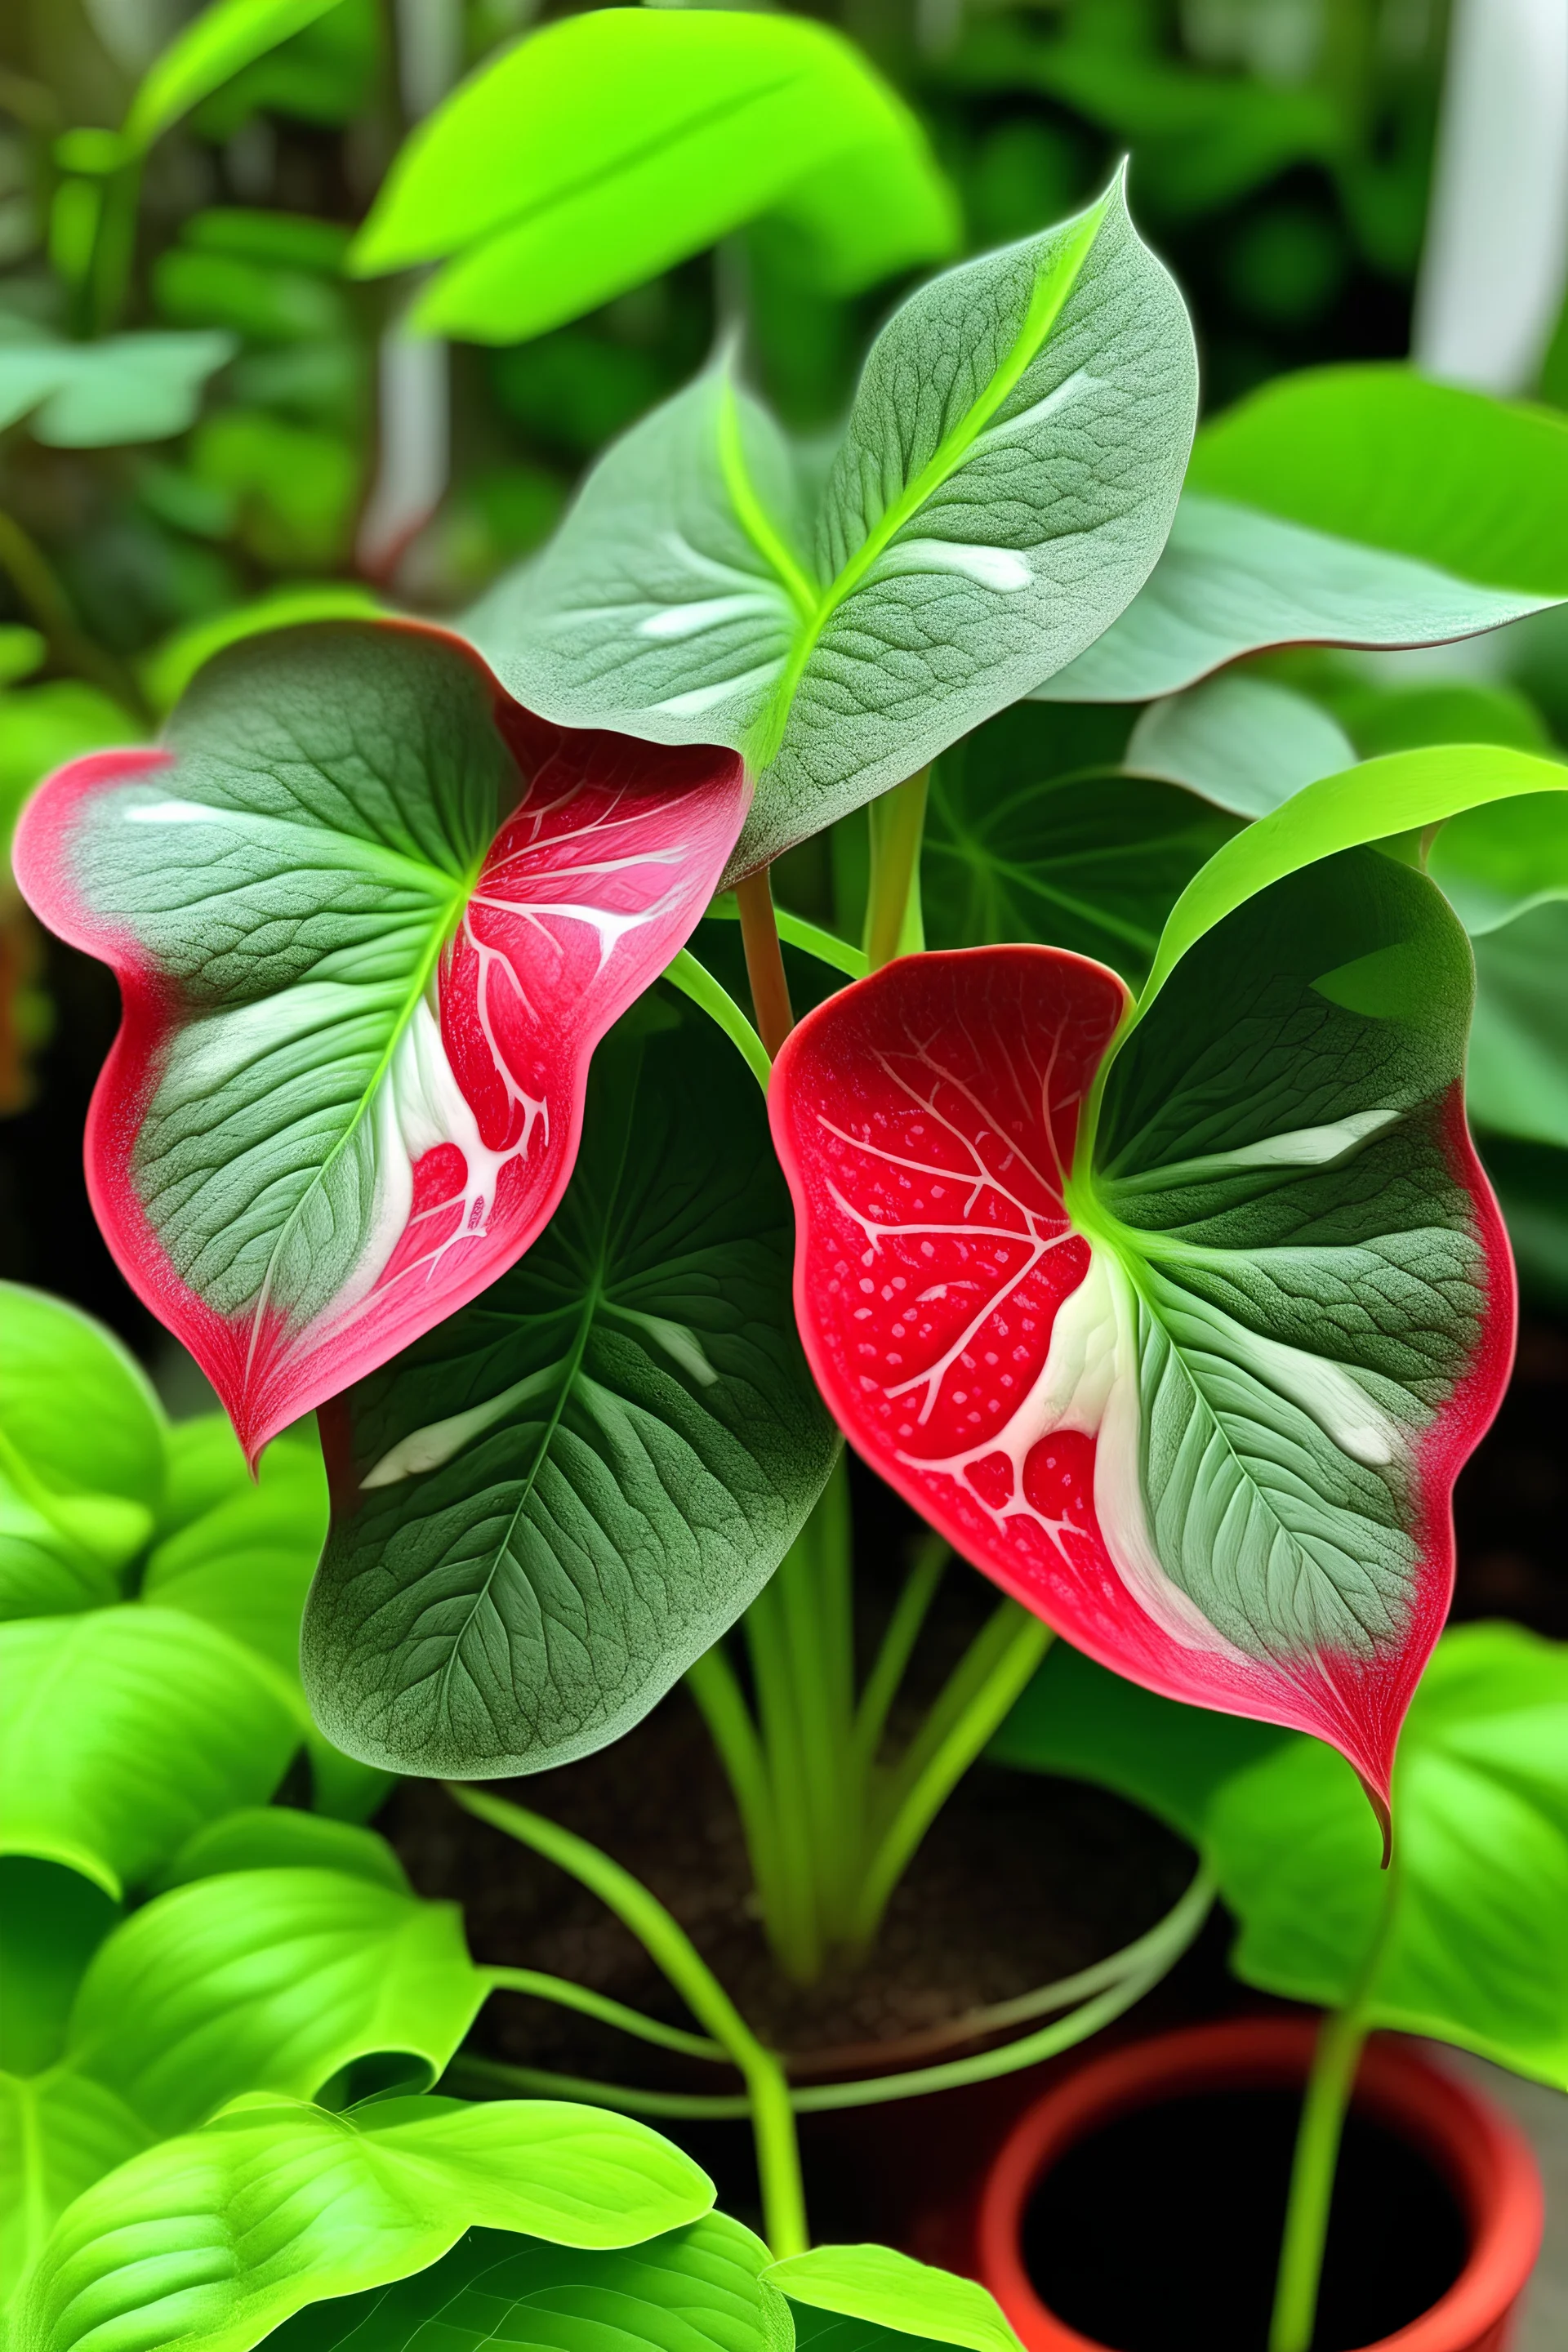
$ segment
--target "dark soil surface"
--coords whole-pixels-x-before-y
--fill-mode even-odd
[[[841,2052],[844,2045],[891,2044],[1078,1970],[1125,1944],[1156,1921],[1180,1895],[1194,1864],[1183,1844],[1139,1811],[1100,1791],[981,1765],[945,1808],[894,1898],[872,1957],[808,1990],[791,1986],[773,1963],[757,1916],[734,1803],[695,1710],[679,1691],[616,1747],[552,1772],[496,1788],[584,1835],[634,1869],[684,1926],[752,2024],[778,2048],[804,2055]],[[461,1899],[475,1958],[565,1976],[672,2021],[690,2022],[640,1947],[593,1895],[523,1847],[463,1812],[431,1783],[406,1782],[380,1818],[421,1893]],[[487,2008],[479,2040],[496,2056],[555,2071],[652,2082],[687,2079],[689,2067],[638,2042],[545,2002],[500,1995]],[[928,2063],[937,2051],[898,2062]]]

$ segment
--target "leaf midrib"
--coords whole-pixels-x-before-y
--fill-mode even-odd
[[[728,375],[722,381],[719,431],[721,467],[742,528],[785,589],[801,619],[783,676],[755,725],[755,767],[764,769],[777,756],[801,679],[833,614],[858,588],[901,530],[961,466],[972,447],[1041,351],[1075,285],[1109,209],[1109,195],[1085,214],[1075,236],[1056,251],[1047,268],[1038,271],[1023,322],[1009,353],[984,389],[942,440],[927,462],[883,512],[835,578],[818,589],[790,550],[744,469],[734,394]]]
[[[388,1033],[377,1063],[337,1138],[278,1229],[252,1308],[245,1374],[248,1382],[280,1253],[307,1202],[315,1196],[359,1130],[378,1095],[400,1044],[437,970],[449,938],[477,884],[482,856],[452,887],[442,920],[432,924],[431,932]]]

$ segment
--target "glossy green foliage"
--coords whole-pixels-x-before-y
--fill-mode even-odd
[[[823,2246],[773,2264],[763,2278],[794,2305],[797,2343],[837,2352],[889,2352],[910,2340],[966,2347],[966,2352],[1020,2352],[1019,2340],[988,2290],[974,2282],[917,2262],[880,2244]],[[838,2326],[824,2325],[829,2314]]]
[[[281,1812],[232,1816],[249,1834],[216,1829],[202,1857],[200,1835],[186,1851],[207,1869],[116,1924],[111,1907],[86,1903],[79,1881],[13,1865],[3,1956],[6,2027],[0,2104],[0,2296],[32,2265],[63,2207],[132,2154],[199,2125],[233,2098],[265,2092],[342,2101],[372,2092],[427,2087],[458,2048],[489,1987],[469,1961],[456,1906],[416,1900],[387,1849],[367,1832],[294,1815],[305,1834],[288,1839]],[[244,1849],[288,1848],[299,1849],[293,1866],[249,1867]]]
[[[1394,753],[1310,784],[1227,843],[1183,892],[1165,928],[1150,982],[1140,1003],[1140,1018],[1179,959],[1218,921],[1273,882],[1343,848],[1419,832],[1463,814],[1532,794],[1560,793],[1568,789],[1568,766],[1522,752],[1459,745]]]
[[[317,1802],[361,1815],[385,1791],[385,1779],[334,1750],[313,1725],[299,1679],[299,1623],[328,1520],[325,1477],[312,1429],[288,1433],[270,1450],[254,1483],[226,1420],[216,1415],[169,1424],[139,1368],[104,1328],[47,1295],[6,1284],[0,1286],[0,1646],[9,1642],[38,1704],[15,1732],[18,1771],[45,1771],[53,1792],[16,1782],[15,1820],[48,1843],[16,1850],[48,1853],[110,1885],[142,1883],[198,1823],[269,1794],[301,1737],[310,1753]],[[117,1784],[163,1790],[163,1806],[142,1816],[128,1869],[119,1855],[122,1809],[130,1834],[137,1805]],[[78,1778],[58,1761],[85,1733],[97,1746],[107,1786]],[[62,1675],[83,1693],[81,1720],[62,1720],[47,1696]],[[215,1732],[214,1779],[203,1763],[206,1726]]]
[[[605,453],[545,553],[482,602],[468,626],[498,673],[523,702],[565,722],[613,726],[657,741],[720,740],[743,751],[760,782],[731,872],[742,875],[908,775],[1096,638],[1139,588],[1163,541],[1193,424],[1196,387],[1189,323],[1173,285],[1134,233],[1119,181],[1096,205],[1058,227],[950,271],[911,295],[872,345],[844,437],[817,491],[768,413],[739,389],[727,357]]]
[[[776,1565],[826,1480],[837,1437],[813,1389],[795,1332],[789,1291],[792,1224],[756,1083],[724,1038],[689,1005],[649,1002],[599,1051],[590,1085],[582,1152],[561,1208],[534,1246],[478,1300],[332,1407],[352,1456],[356,1489],[342,1495],[303,1628],[306,1678],[321,1723],[351,1753],[408,1769],[473,1776],[537,1769],[599,1747],[637,1720],[742,1610]]]
[[[1405,368],[1357,365],[1279,378],[1203,429],[1168,544],[1145,589],[1101,638],[1037,688],[1045,699],[1135,701],[1172,693],[1247,650],[1303,642],[1392,646],[1435,643],[1492,628],[1568,597],[1568,422],[1548,411],[1427,382]],[[1450,495],[1456,478],[1467,485],[1462,499]]]
[[[917,121],[854,47],[835,30],[797,16],[720,11],[647,11],[608,8],[562,20],[512,47],[479,71],[414,136],[395,166],[354,249],[354,268],[367,275],[437,260],[446,264],[418,299],[415,319],[428,331],[513,343],[582,314],[760,215],[775,215],[796,263],[836,291],[850,290],[951,250],[958,234],[953,200]]]
[[[242,2352],[307,2305],[388,2284],[428,2266],[473,2226],[526,2233],[551,2245],[604,2249],[633,2245],[695,2221],[711,2206],[712,2186],[690,2160],[642,2125],[605,2112],[539,2100],[470,2106],[437,2098],[383,2098],[340,2115],[294,2100],[258,2095],[242,2100],[198,2131],[153,2147],[79,2196],[57,2222],[13,2312],[11,2341],[17,2352],[133,2352],[177,2335],[189,2352]]]
[[[299,1717],[261,1663],[230,1636],[173,1610],[121,1604],[63,1617],[26,1619],[0,1627],[0,1674],[7,1695],[0,1724],[0,1852],[47,1859],[86,1875],[117,1900],[124,1888],[140,1884],[203,1822],[270,1796],[302,1736]]]
[[[1459,2043],[1517,2071],[1568,2090],[1568,1792],[1562,1764],[1568,1736],[1568,1650],[1510,1625],[1458,1627],[1443,1637],[1412,1706],[1401,1751],[1393,1871],[1382,1872],[1375,1829],[1343,1764],[1321,1748],[1293,1738],[1223,1785],[1210,1808],[1205,1836],[1225,1898],[1241,1925],[1232,1963],[1245,1980],[1273,1992],[1341,2008],[1352,2002],[1368,2021]]]
[[[5,1283],[0,1292],[0,1617],[44,1615],[97,1605],[119,1598],[122,1572],[151,1538],[163,1498],[165,1474],[163,1418],[146,1377],[123,1348],[91,1319],[38,1292]]]
[[[1561,1762],[1568,1738],[1568,1650],[1510,1625],[1455,1627],[1442,1636],[1406,1718],[1395,1781],[1394,1863],[1383,1870],[1380,1836],[1352,1772],[1331,1750],[1300,1735],[1198,1711],[1138,1691],[1069,1651],[1054,1652],[999,1735],[992,1753],[1006,1763],[1097,1781],[1149,1807],[1205,1853],[1239,1927],[1231,1965],[1259,1990],[1335,2008],[1355,2005],[1366,2022],[1433,2036],[1472,2049],[1514,2070],[1568,2089],[1568,1983],[1561,1963],[1568,1929],[1568,1798]]]
[[[769,2259],[765,2246],[739,2223],[715,2212],[639,2245],[602,2252],[567,2248],[486,2229],[471,2230],[432,2268],[387,2288],[309,2307],[267,2340],[274,2352],[411,2352],[438,2337],[455,2352],[484,2352],[489,2346],[534,2352],[788,2352],[791,2339],[785,2306],[760,2276]]]

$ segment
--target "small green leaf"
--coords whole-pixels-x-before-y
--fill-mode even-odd
[[[1141,714],[1128,740],[1124,763],[1130,771],[1186,786],[1216,806],[1251,819],[1264,815],[1308,784],[1355,765],[1356,750],[1338,721],[1309,697],[1264,678],[1228,673],[1152,704]]]
[[[633,2248],[597,2252],[565,2249],[489,2230],[471,2230],[433,2267],[391,2287],[308,2307],[268,2339],[269,2352],[412,2352],[437,2331],[450,2352],[484,2352],[494,2344],[579,2352],[790,2352],[791,2337],[785,2306],[758,2277],[770,2259],[765,2246],[740,2223],[716,2212]]]
[[[139,1885],[202,1823],[238,1806],[262,1802],[271,1794],[299,1741],[298,1723],[262,1667],[226,1634],[171,1611],[129,1604],[68,1618],[38,1619],[0,1626],[0,1675],[7,1697],[0,1720],[0,1852],[52,1860],[81,1873],[118,1901],[125,1886]]]
[[[730,873],[742,876],[910,773],[1099,637],[1145,579],[1168,530],[1196,401],[1191,331],[1174,285],[1132,229],[1120,179],[1099,203],[1060,226],[940,276],[907,299],[871,347],[847,426],[820,492],[764,411],[737,390],[727,358],[609,449],[545,552],[485,598],[468,625],[499,673],[533,709],[665,742],[718,740],[742,751],[761,777]]]
[[[429,2265],[473,2225],[524,2232],[554,2244],[604,2249],[634,2244],[698,2220],[712,2204],[712,2185],[690,2160],[644,2126],[604,2111],[538,2100],[471,2105],[438,2099],[380,2099],[342,2116],[285,2099],[249,2098],[197,2132],[153,2147],[89,2189],[59,2219],[13,2313],[13,2352],[136,2352],[177,2339],[184,2352],[243,2352],[305,2305],[386,2284]]]
[[[1165,919],[1184,886],[1235,829],[1230,820],[1172,785],[1113,772],[1121,745],[1105,745],[1112,772],[1052,773],[1060,712],[1026,702],[1000,715],[943,755],[932,774],[921,865],[923,913],[929,946],[950,949],[1024,940],[1059,946],[1110,964],[1135,985],[1149,970]]]
[[[1232,1964],[1245,1980],[1268,1991],[1338,2007],[1355,1998],[1368,2021],[1454,2042],[1565,2090],[1568,2084],[1568,1781],[1562,1766],[1568,1729],[1568,1647],[1498,1623],[1454,1628],[1441,1639],[1410,1710],[1397,1774],[1393,1873],[1381,1871],[1378,1835],[1349,1771],[1327,1748],[1295,1737],[1222,1790],[1210,1813],[1210,1846],[1225,1898],[1241,1924]]]
[[[721,10],[680,12],[605,8],[553,23],[490,60],[416,131],[399,156],[354,249],[352,266],[366,276],[439,259],[447,264],[420,298],[414,317],[427,331],[515,343],[592,310],[751,220],[782,206],[799,259],[835,290],[848,291],[951,250],[958,239],[955,204],[916,118],[852,45],[830,27],[795,16]]]
[[[210,0],[210,4],[177,34],[143,76],[123,124],[123,138],[132,151],[141,154],[179,120],[255,60],[303,29],[336,5],[336,0]]]
[[[234,339],[219,332],[147,332],[107,337],[88,344],[58,341],[38,336],[0,340],[0,427],[28,415],[34,438],[51,446],[98,447],[161,440],[184,431],[194,421],[206,380],[234,354]]]
[[[722,1035],[694,1010],[656,999],[601,1047],[590,1082],[581,1158],[560,1209],[531,1251],[478,1300],[326,1410],[340,1430],[345,1475],[302,1634],[306,1684],[321,1727],[348,1752],[396,1768],[468,1777],[538,1769],[599,1747],[637,1720],[742,1609],[781,1559],[826,1479],[837,1443],[800,1353],[790,1301],[791,1220],[756,1082]]]
[[[328,1868],[296,1867],[226,1873],[176,1888],[137,1910],[96,1952],[78,1992],[67,2033],[69,2063],[111,2090],[161,2137],[189,2129],[239,2095],[263,2090],[312,2098],[342,2078],[361,2091],[427,2088],[455,2053],[486,1995],[487,1981],[469,1961],[457,1905],[427,1902]]]
[[[164,1489],[166,1425],[150,1383],[127,1349],[103,1327],[59,1299],[14,1284],[0,1286],[0,1617],[38,1616],[93,1607],[117,1599],[122,1572],[150,1536]]]
[[[966,2352],[1022,2352],[1018,2338],[988,2290],[974,2282],[915,2261],[893,2250],[876,2244],[823,2246],[773,2264],[763,2274],[766,2282],[796,2304],[866,2322],[921,2341],[966,2347]]]

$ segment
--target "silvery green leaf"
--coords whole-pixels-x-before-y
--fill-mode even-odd
[[[730,873],[743,875],[900,780],[1079,653],[1110,625],[1150,572],[1168,530],[1194,419],[1195,368],[1190,328],[1174,284],[1133,231],[1119,181],[1095,206],[1056,228],[952,269],[915,292],[873,345],[842,442],[806,530],[803,479],[775,428],[733,385],[727,361],[607,452],[545,554],[499,589],[470,616],[470,633],[510,688],[546,715],[668,742],[719,741],[743,751],[760,782]]]
[[[1115,625],[1078,660],[1035,689],[1042,699],[1140,701],[1177,691],[1238,655],[1269,646],[1310,642],[1388,648],[1443,642],[1492,628],[1568,597],[1568,422],[1547,408],[1426,381],[1406,366],[1374,362],[1318,368],[1275,378],[1208,425],[1198,437],[1169,544],[1145,588]]]
[[[1248,818],[1264,815],[1307,784],[1356,765],[1355,747],[1335,719],[1310,698],[1269,680],[1228,673],[1153,703],[1141,714],[1129,739],[1123,764],[1129,771],[1185,786],[1217,806]]]

